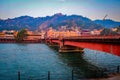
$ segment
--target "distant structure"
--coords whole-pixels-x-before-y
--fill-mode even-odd
[[[104,22],[105,18],[109,15],[106,14],[103,19]]]

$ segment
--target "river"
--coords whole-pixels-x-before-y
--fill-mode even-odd
[[[72,80],[72,69],[73,71],[73,78],[74,80],[78,79],[82,79],[100,77],[101,75],[101,71],[104,70],[104,74],[106,74],[116,72],[118,64],[119,66],[120,64],[120,57],[108,53],[92,50],[88,49],[84,49],[84,53],[59,53],[56,48],[50,47],[48,45],[44,44],[9,44],[4,43],[3,45],[1,42],[0,47],[0,80],[17,80],[18,78],[18,71],[20,71],[21,76],[21,80],[30,80],[28,79],[37,80],[47,80],[48,78],[48,71],[50,71],[50,79],[53,80]]]

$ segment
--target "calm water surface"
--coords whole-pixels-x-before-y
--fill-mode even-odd
[[[120,57],[110,54],[98,51],[88,50],[90,49],[84,49],[85,52],[83,53],[66,53],[62,54],[60,53],[55,49],[50,47],[45,44],[0,44],[0,80],[17,80],[17,72],[20,71],[21,73],[21,80],[26,80],[30,79],[35,80],[47,80],[47,75],[49,70],[51,75],[51,80],[72,80],[71,77],[72,71],[73,69],[74,76],[74,80],[78,79],[89,78],[93,78],[101,74],[99,70],[106,70],[105,73],[109,73],[116,72],[116,66],[119,65],[120,65]]]

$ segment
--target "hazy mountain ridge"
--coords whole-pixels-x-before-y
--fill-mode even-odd
[[[103,26],[106,28],[112,28],[120,26],[120,22],[111,20],[112,19],[108,19],[104,20],[95,20],[94,22]]]
[[[57,13],[59,14],[56,14],[52,16],[40,17],[36,18],[28,16],[22,16],[15,18],[11,19],[3,20],[0,19],[0,31],[3,30],[20,30],[22,28],[27,28],[31,30],[34,30],[39,29],[37,30],[45,29],[51,27],[56,28],[54,29],[58,29],[60,26],[75,27],[79,27],[85,29],[98,29],[102,28],[101,24],[102,25],[98,20],[94,21],[91,20],[85,17],[76,15],[69,15],[69,16],[61,14],[62,13]]]

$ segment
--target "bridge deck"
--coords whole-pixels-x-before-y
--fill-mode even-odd
[[[81,36],[79,37],[69,37],[61,39],[60,40],[56,38],[57,39],[51,39],[51,41],[56,43],[60,44],[60,45],[64,43],[64,45],[75,46],[76,47],[87,48],[95,50],[97,50],[110,53],[116,55],[120,56],[120,49],[119,51],[120,47],[120,36]]]

